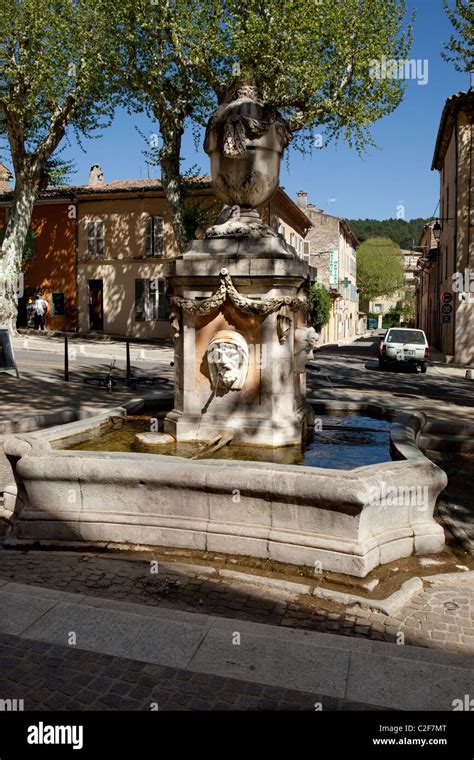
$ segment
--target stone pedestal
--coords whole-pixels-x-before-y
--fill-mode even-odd
[[[280,237],[265,237],[258,239],[217,238],[194,241],[188,252],[165,265],[175,320],[175,407],[165,420],[165,430],[178,440],[206,442],[220,434],[233,432],[233,442],[273,447],[300,444],[307,428],[311,423],[311,409],[305,405],[305,373],[295,371],[295,330],[307,326],[307,284],[308,266]],[[229,389],[213,385],[208,358],[209,341],[220,331],[240,333],[248,344],[248,369],[241,389]]]

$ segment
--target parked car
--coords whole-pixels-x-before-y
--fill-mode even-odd
[[[386,333],[380,341],[379,352],[379,365],[380,369],[387,369],[390,365],[394,366],[400,364],[411,365],[416,371],[416,367],[420,366],[422,373],[426,373],[429,355],[429,345],[425,334],[422,330],[405,328],[389,328]]]

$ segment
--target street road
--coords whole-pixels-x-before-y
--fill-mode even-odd
[[[398,399],[407,408],[414,408],[407,402],[416,400],[416,407],[436,415],[436,401],[440,402],[444,410],[454,407],[472,408],[474,418],[474,382],[466,379],[443,365],[430,364],[427,374],[399,368],[381,371],[378,366],[378,336],[360,339],[352,344],[344,346],[326,346],[315,352],[315,359],[307,365],[307,385],[312,397],[328,398],[331,394],[351,401],[351,396],[392,403]],[[103,355],[96,356],[84,355],[77,350],[70,354],[69,367],[71,380],[79,380],[98,373],[107,373],[114,355],[116,359],[116,375],[124,377],[125,371],[125,349],[123,344],[105,346]],[[59,380],[63,377],[64,355],[47,350],[36,350],[17,348],[15,353],[19,369],[23,374],[46,375]],[[172,380],[173,372],[171,365],[174,351],[169,347],[154,347],[145,350],[146,359],[134,358],[140,355],[136,348],[132,346],[132,374],[163,377]],[[101,346],[96,343],[86,348],[88,353],[101,353]]]
[[[330,389],[340,391],[349,390],[353,392],[370,394],[395,399],[437,399],[445,405],[450,404],[474,408],[474,381],[447,372],[446,367],[430,364],[426,375],[419,372],[415,373],[409,369],[399,368],[381,371],[378,366],[378,337],[361,339],[347,346],[331,347],[324,347],[315,353],[315,360],[309,363],[307,370],[307,378],[308,388],[319,395]]]

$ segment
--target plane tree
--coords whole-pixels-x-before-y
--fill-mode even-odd
[[[341,2],[326,0],[164,0],[122,0],[120,26],[122,43],[118,52],[123,78],[132,97],[129,107],[147,111],[156,119],[161,138],[157,153],[164,190],[171,210],[175,236],[182,250],[190,238],[186,225],[186,182],[181,173],[181,148],[184,131],[188,125],[203,126],[216,104],[222,102],[228,87],[240,78],[254,83],[267,101],[279,109],[288,120],[297,146],[309,151],[317,136],[325,141],[342,138],[361,152],[371,141],[370,125],[395,110],[403,98],[405,83],[399,79],[374,77],[375,64],[385,56],[390,59],[405,59],[411,44],[411,27],[406,15],[406,0],[345,0]]]
[[[31,220],[34,203],[40,191],[61,172],[61,160],[56,153],[68,130],[75,130],[77,136],[89,136],[110,121],[118,89],[117,81],[106,64],[108,52],[113,49],[116,26],[109,21],[115,5],[109,0],[0,0],[0,139],[13,169],[15,181],[12,200],[0,253],[0,324],[14,330],[17,310],[17,285],[24,246]]]

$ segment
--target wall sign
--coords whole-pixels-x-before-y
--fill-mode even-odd
[[[448,304],[452,303],[453,299],[453,293],[448,291],[446,291],[441,293],[441,300],[443,304]]]
[[[329,268],[329,281],[330,285],[338,285],[339,272],[338,259],[338,251],[330,251]]]

